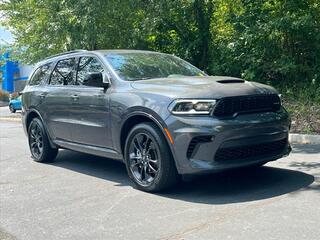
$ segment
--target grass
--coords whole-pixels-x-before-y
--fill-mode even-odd
[[[292,122],[291,133],[316,134],[320,134],[320,85],[313,84],[305,85],[296,85],[294,84],[290,86],[278,86],[277,89],[282,93],[283,99],[283,104],[291,116]]]

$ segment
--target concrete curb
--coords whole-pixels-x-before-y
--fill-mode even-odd
[[[289,135],[289,139],[291,143],[308,144],[320,144],[320,135],[315,135],[301,134],[297,134],[293,133]]]
[[[7,107],[9,104],[9,102],[0,101],[0,107]]]
[[[0,117],[0,121],[10,121],[21,122],[21,116],[20,118],[16,117]]]

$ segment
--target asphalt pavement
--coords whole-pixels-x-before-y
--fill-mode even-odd
[[[11,113],[8,106],[4,106],[0,107],[0,120],[3,119],[20,119],[21,117],[21,112],[22,111],[18,110],[14,113]]]
[[[124,165],[117,161],[64,150],[60,150],[57,160],[50,164],[33,163],[20,121],[9,121],[1,119],[0,124],[0,239],[42,240],[59,239],[140,239],[246,239],[277,239],[286,240],[301,239],[312,240],[320,239],[320,145],[294,145],[290,156],[268,164],[263,168],[242,170],[199,177],[190,182],[183,182],[172,190],[158,194],[148,194],[135,189],[127,176]]]

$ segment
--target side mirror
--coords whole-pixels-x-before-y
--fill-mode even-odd
[[[109,83],[105,83],[103,80],[103,73],[99,72],[90,72],[92,73],[88,73],[84,76],[83,85],[95,87],[100,87],[107,88],[109,87]]]

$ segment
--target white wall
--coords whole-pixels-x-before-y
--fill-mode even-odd
[[[19,76],[16,77],[18,78],[22,78],[29,77],[29,75],[30,75],[33,68],[33,66],[31,65],[27,65],[19,63]]]

